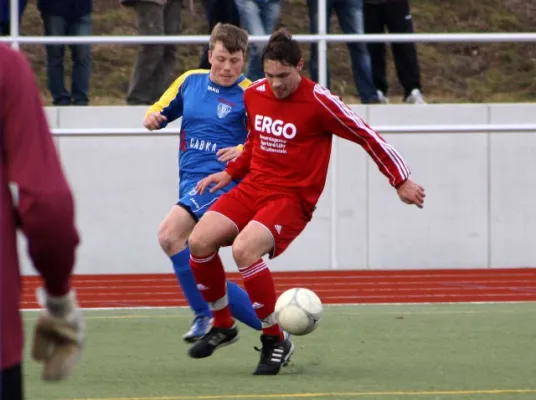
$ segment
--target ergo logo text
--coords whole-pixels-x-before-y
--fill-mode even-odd
[[[295,125],[291,123],[286,123],[281,120],[273,120],[270,117],[261,115],[255,115],[255,122],[254,126],[257,131],[271,134],[277,137],[282,136],[287,139],[293,139],[297,133],[297,129]]]

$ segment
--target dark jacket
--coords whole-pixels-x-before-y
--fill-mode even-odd
[[[364,0],[364,3],[374,5],[378,5],[390,2],[399,2],[403,1],[407,2],[410,0]]]
[[[146,2],[153,3],[164,6],[167,2],[167,0],[120,0],[120,1],[123,6],[130,7],[135,6],[135,4],[142,2]]]
[[[0,23],[8,23],[10,20],[10,0],[0,0]],[[19,18],[21,17],[23,13],[27,3],[27,0],[19,0]]]
[[[58,16],[70,19],[80,18],[81,17],[90,14],[92,11],[92,0],[38,0],[37,5],[39,10],[42,14]]]

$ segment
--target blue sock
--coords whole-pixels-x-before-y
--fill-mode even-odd
[[[260,331],[262,327],[261,322],[258,318],[253,308],[249,297],[246,291],[233,282],[227,281],[227,289],[230,309],[232,314],[236,319],[254,329]]]
[[[188,247],[180,252],[170,257],[173,264],[174,271],[183,292],[191,308],[194,312],[196,316],[203,315],[211,318],[211,313],[208,305],[203,298],[197,287],[197,285],[189,264],[190,254],[189,248]]]

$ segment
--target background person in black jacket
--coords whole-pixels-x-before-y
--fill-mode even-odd
[[[235,26],[240,27],[240,17],[234,0],[203,0],[203,4],[209,28],[208,33],[210,34],[217,23],[227,23]],[[204,49],[200,61],[199,69],[210,69],[211,67],[208,58],[208,52],[209,48],[207,44]]]
[[[386,27],[390,33],[414,33],[409,0],[364,0],[365,34],[383,34]],[[415,44],[408,41],[407,43],[392,43],[393,56],[399,82],[404,87],[404,99],[405,103],[420,104],[425,103],[422,93],[420,73]],[[373,80],[378,92],[380,101],[384,103],[388,102],[387,98],[388,86],[386,75],[386,43],[367,43],[371,59]]]
[[[0,0],[0,36],[10,36],[10,27],[11,29],[10,22],[11,17],[10,14],[10,4],[11,0]],[[20,19],[25,9],[27,4],[27,0],[18,0],[19,25],[20,23]]]
[[[47,61],[47,73],[48,87],[53,99],[53,105],[89,105],[89,86],[92,62],[91,45],[70,45],[72,60],[72,78],[71,93],[65,88],[64,75],[64,65],[65,45],[46,45]],[[38,0],[37,4],[44,24],[45,36],[88,36],[92,34],[92,23],[91,19],[92,5],[92,0]]]

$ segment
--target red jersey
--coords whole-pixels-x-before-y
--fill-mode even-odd
[[[41,103],[40,95],[33,73],[27,61],[21,53],[12,50],[4,44],[0,45],[0,237],[0,369],[16,366],[21,361],[23,344],[21,319],[19,313],[20,289],[21,285],[16,240],[16,229],[21,228],[28,240],[28,251],[34,265],[44,279],[47,292],[55,296],[65,295],[70,288],[70,275],[74,264],[75,248],[78,242],[78,236],[74,224],[74,213],[72,196],[62,171]],[[18,185],[18,204],[14,204],[8,183]]]
[[[244,96],[246,111],[248,116],[249,134],[243,152],[235,161],[228,164],[226,171],[235,179],[241,179],[262,189],[294,193],[311,205],[316,204],[325,186],[332,145],[332,136],[335,135],[359,144],[366,150],[392,185],[397,187],[408,179],[410,172],[399,153],[337,97],[328,90],[303,76],[297,90],[284,100],[276,99],[267,81],[263,79],[256,82],[246,89]]]

